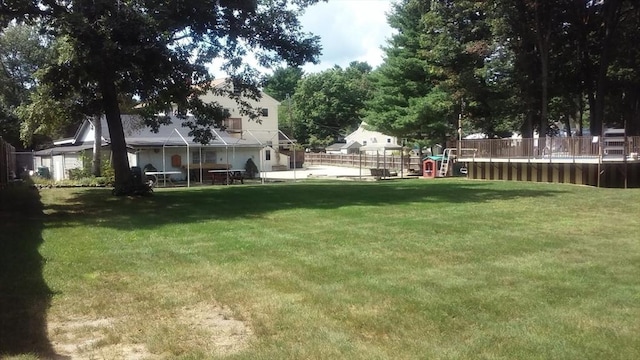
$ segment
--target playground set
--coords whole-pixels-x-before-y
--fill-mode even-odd
[[[466,164],[457,161],[458,156],[457,155],[458,150],[454,148],[445,148],[442,155],[431,155],[424,158],[422,162],[423,176],[425,178],[435,178],[453,176],[465,176],[467,172]],[[473,151],[473,149],[461,149],[463,151]]]

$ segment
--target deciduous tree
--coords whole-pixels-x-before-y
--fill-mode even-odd
[[[55,84],[56,76],[70,76],[70,83],[80,91],[88,87],[95,87],[109,127],[117,193],[126,194],[131,178],[118,100],[118,94],[134,94],[144,103],[147,115],[174,108],[178,116],[185,116],[189,110],[197,120],[187,122],[195,139],[206,142],[212,138],[211,127],[221,122],[225,113],[218,104],[203,104],[197,94],[210,90],[211,75],[206,66],[214,59],[225,58],[223,68],[233,79],[233,89],[219,92],[237,99],[246,112],[252,112],[241,99],[258,96],[258,72],[242,60],[249,54],[255,54],[260,65],[272,66],[284,60],[294,67],[316,59],[319,49],[316,37],[302,32],[297,16],[304,7],[316,0],[238,0],[193,0],[171,1],[131,0],[49,0],[43,1],[15,0],[1,2],[0,23],[5,25],[13,20],[38,22],[54,39],[64,39],[68,52],[63,56],[64,60],[52,65],[44,76],[50,84]],[[149,125],[157,124],[157,119],[147,116]]]
[[[345,70],[338,66],[319,73],[306,76],[299,82],[292,100],[295,134],[296,138],[303,143],[309,143],[311,139],[317,144],[327,145],[345,135],[356,128],[361,123],[365,103],[370,96],[370,86],[368,78],[371,68],[368,64],[360,62],[352,62]]]
[[[18,107],[28,101],[30,95],[36,88],[36,82],[34,74],[40,67],[47,63],[51,53],[43,43],[43,39],[39,36],[35,28],[27,25],[11,25],[0,32],[0,132],[5,140],[16,146],[21,145],[20,136],[20,121],[16,111]]]

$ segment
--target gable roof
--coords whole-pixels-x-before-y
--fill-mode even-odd
[[[351,141],[347,143],[335,143],[326,147],[325,150],[330,151],[336,151],[345,149],[349,149],[360,148],[362,145],[356,141]]]
[[[403,149],[403,147],[399,145],[391,143],[373,143],[363,146],[361,146],[360,149],[362,151],[377,151],[382,150],[380,151],[393,150],[399,150]]]
[[[337,151],[341,149],[344,145],[347,145],[344,143],[335,143],[325,147],[325,150],[328,151]]]
[[[160,125],[157,132],[153,132],[151,128],[145,125],[140,117],[135,115],[121,115],[127,148],[143,148],[169,146],[183,146],[188,145],[195,148],[206,147],[232,147],[261,148],[263,145],[256,141],[249,138],[235,137],[226,132],[219,129],[212,129],[214,137],[208,144],[202,144],[193,140],[193,136],[189,135],[190,128],[182,126],[184,120],[171,116],[171,123],[167,125]],[[92,148],[94,143],[93,126],[93,119],[85,119],[72,139],[65,139],[57,143],[62,145],[38,151],[35,155],[56,155],[66,153],[75,153]],[[105,116],[100,119],[102,127],[102,146],[107,146],[112,142]]]
[[[34,152],[34,155],[39,156],[50,156],[64,154],[80,153],[80,152],[93,149],[93,143],[84,143],[82,144],[76,145],[62,146],[58,146],[50,148],[37,151]],[[103,147],[109,145],[103,142],[102,145]]]
[[[194,140],[192,135],[189,135],[190,128],[183,126],[184,120],[174,116],[170,116],[171,123],[166,125],[160,125],[156,133],[149,127],[145,125],[140,117],[133,115],[121,115],[127,145],[131,147],[152,147],[168,145],[169,146],[184,146],[186,141],[190,147],[201,147],[205,146],[214,147],[226,146],[245,147],[257,147],[262,145],[250,139],[234,137],[227,132],[219,129],[212,129],[214,137],[208,144],[202,144]],[[102,127],[102,136],[105,141],[110,143],[111,139],[105,117],[101,117]],[[187,119],[192,120],[193,116],[188,116]]]

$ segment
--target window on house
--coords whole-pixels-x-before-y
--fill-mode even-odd
[[[268,108],[261,108],[261,116],[264,117],[268,117],[269,115]]]
[[[271,151],[269,150],[265,150],[265,159],[266,161],[270,161],[271,159]]]
[[[242,131],[242,119],[240,118],[230,118],[223,120],[222,124],[225,130],[230,131]]]
[[[367,141],[365,139],[363,142],[363,146],[366,146],[367,145]]]
[[[212,150],[203,150],[202,153],[202,158],[200,158],[200,152],[198,151],[193,151],[191,155],[192,155],[192,164],[207,163],[216,163],[216,152]]]
[[[387,143],[391,143],[391,138],[387,138]]]
[[[234,82],[230,85],[232,86],[234,95],[239,96],[243,95],[242,94],[242,87],[239,83],[235,82]]]

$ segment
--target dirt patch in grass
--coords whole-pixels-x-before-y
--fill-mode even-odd
[[[130,344],[123,342],[121,336],[116,333],[117,320],[110,318],[93,319],[83,318],[73,318],[60,321],[48,322],[49,337],[56,353],[60,355],[69,357],[72,359],[114,359],[118,358],[127,359],[152,359],[154,356],[147,351],[144,345],[138,344]]]
[[[60,321],[50,321],[48,325],[49,338],[56,353],[62,357],[67,357],[73,360],[96,359],[131,359],[135,360],[150,359],[164,359],[173,357],[177,354],[154,354],[150,352],[145,344],[136,342],[145,337],[138,334],[131,334],[127,333],[126,319],[107,318],[94,319],[84,318],[72,318]],[[175,316],[160,320],[165,327],[177,324],[187,325],[192,331],[193,336],[200,337],[194,344],[206,344],[206,348],[200,348],[184,349],[188,352],[213,353],[220,355],[229,355],[241,351],[247,347],[253,335],[251,328],[243,321],[235,319],[228,308],[203,304],[197,304],[193,306],[180,309]]]
[[[234,318],[232,312],[229,308],[203,304],[199,304],[193,307],[184,308],[181,314],[182,321],[186,322],[196,329],[204,330],[210,334],[210,342],[212,350],[218,354],[225,355],[236,353],[241,351],[247,347],[253,335],[251,328],[243,321]]]

